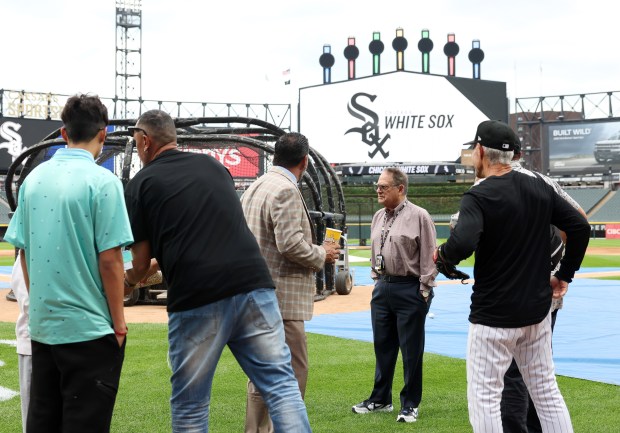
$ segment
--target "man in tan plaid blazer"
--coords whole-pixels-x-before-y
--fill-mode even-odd
[[[305,393],[308,371],[308,357],[304,322],[312,318],[315,288],[314,272],[320,270],[326,262],[330,263],[336,260],[339,254],[338,246],[330,242],[320,246],[313,243],[316,239],[312,223],[305,203],[297,185],[307,167],[309,147],[306,137],[297,133],[287,133],[279,138],[275,145],[273,167],[264,175],[254,182],[241,198],[242,207],[249,227],[255,236],[269,268],[276,287],[276,293],[284,324],[286,342],[291,352],[291,363],[303,397]],[[260,394],[252,383],[248,381],[248,391],[245,433],[270,433],[274,431],[267,409]]]

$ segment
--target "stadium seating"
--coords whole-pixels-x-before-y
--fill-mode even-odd
[[[565,191],[574,199],[579,203],[586,213],[588,213],[609,191],[608,189],[596,188],[588,188],[584,189],[566,189]]]
[[[9,217],[8,215],[10,211],[10,209],[8,205],[5,201],[1,200],[0,201],[0,225],[8,225],[9,221]]]
[[[592,223],[613,222],[620,222],[620,195],[616,192],[598,211],[589,217],[589,221]]]

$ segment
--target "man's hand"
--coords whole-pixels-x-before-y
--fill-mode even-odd
[[[553,291],[553,299],[559,299],[563,297],[567,292],[568,288],[568,283],[564,281],[560,280],[556,277],[552,276],[550,280],[550,284]]]
[[[326,250],[325,261],[327,263],[334,263],[339,257],[340,253],[339,244],[331,241],[327,241],[322,244],[322,247]]]
[[[127,274],[125,271],[124,278],[124,296],[129,296],[133,291],[136,288],[137,284],[130,284],[127,278]]]
[[[115,336],[117,340],[119,347],[122,347],[124,341],[125,341],[128,330],[128,327],[125,325],[120,327],[120,329],[114,329]]]
[[[433,255],[433,259],[436,265],[437,270],[445,276],[450,279],[460,279],[463,284],[466,282],[463,282],[471,277],[467,274],[458,270],[455,266],[446,262],[443,256],[441,246],[439,246],[435,251]]]

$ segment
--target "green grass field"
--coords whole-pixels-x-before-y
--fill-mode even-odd
[[[368,397],[374,374],[374,357],[372,344],[363,342],[313,334],[308,335],[311,368],[306,401],[311,424],[315,433],[367,432],[388,433],[396,430],[421,431],[428,433],[458,433],[471,431],[468,420],[466,396],[465,361],[432,354],[425,354],[424,395],[418,422],[413,425],[400,425],[395,422],[396,413],[386,414],[355,415],[349,407]],[[170,432],[170,413],[168,401],[170,392],[169,371],[166,361],[167,344],[166,325],[140,324],[131,327],[119,393],[111,431],[122,433],[157,433]],[[557,379],[572,416],[575,432],[590,433],[616,433],[620,424],[620,386],[563,377]],[[211,431],[223,433],[243,431],[246,378],[230,353],[225,351],[217,370],[212,396],[211,415]],[[19,388],[15,347],[0,345],[0,378],[0,386],[15,390]],[[0,433],[19,433],[21,422],[19,397],[0,402]],[[587,256],[583,267],[620,267],[620,256]],[[14,323],[0,323],[0,340],[11,340],[15,338]],[[591,240],[591,246],[620,247],[620,240],[598,240]],[[396,399],[402,384],[402,371],[397,369],[394,385]],[[351,255],[369,258],[371,252],[367,250],[352,250]],[[0,244],[0,249],[11,249],[7,244]]]
[[[0,256],[0,266],[12,266],[14,262],[14,257],[12,256]],[[0,242],[0,251],[4,250],[8,251],[10,250],[14,250],[14,247],[10,244],[6,242]]]
[[[396,413],[386,414],[355,415],[349,407],[368,397],[374,374],[373,344],[312,334],[308,338],[311,367],[306,401],[311,424],[315,433],[375,432],[418,431],[429,433],[458,433],[471,431],[467,417],[465,361],[431,354],[425,354],[424,397],[420,409],[420,418],[415,425],[400,425],[395,422]],[[170,392],[169,371],[166,362],[166,325],[142,324],[131,327],[118,397],[112,427],[112,432],[127,433],[161,433],[170,431],[170,414],[168,402]],[[572,416],[575,432],[590,433],[616,433],[620,424],[620,387],[559,376],[559,384]],[[211,431],[222,433],[243,432],[246,379],[230,353],[226,350],[217,369],[212,396],[211,415]],[[0,368],[0,385],[14,390],[18,389],[17,364],[14,348],[6,345],[0,345],[0,359],[7,364]],[[0,433],[21,433],[19,399],[14,398],[0,403]],[[14,339],[13,324],[0,323],[0,339]],[[393,388],[399,391],[402,386],[402,373],[398,369]]]

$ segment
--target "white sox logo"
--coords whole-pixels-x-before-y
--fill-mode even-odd
[[[360,97],[366,97],[372,102],[376,99],[377,95],[371,95],[361,92],[354,95],[351,99],[350,104],[347,105],[347,109],[350,114],[361,121],[365,122],[362,127],[352,128],[345,132],[345,135],[352,132],[360,133],[362,141],[369,146],[374,146],[374,150],[367,152],[371,160],[379,151],[385,159],[389,156],[389,151],[382,149],[385,143],[390,137],[389,133],[381,139],[378,125],[379,117],[375,112],[361,105],[357,100]]]
[[[23,150],[23,144],[21,135],[18,132],[22,126],[21,124],[9,121],[5,121],[0,127],[0,137],[8,141],[0,143],[0,149],[6,149],[11,156],[14,162],[16,158]]]

